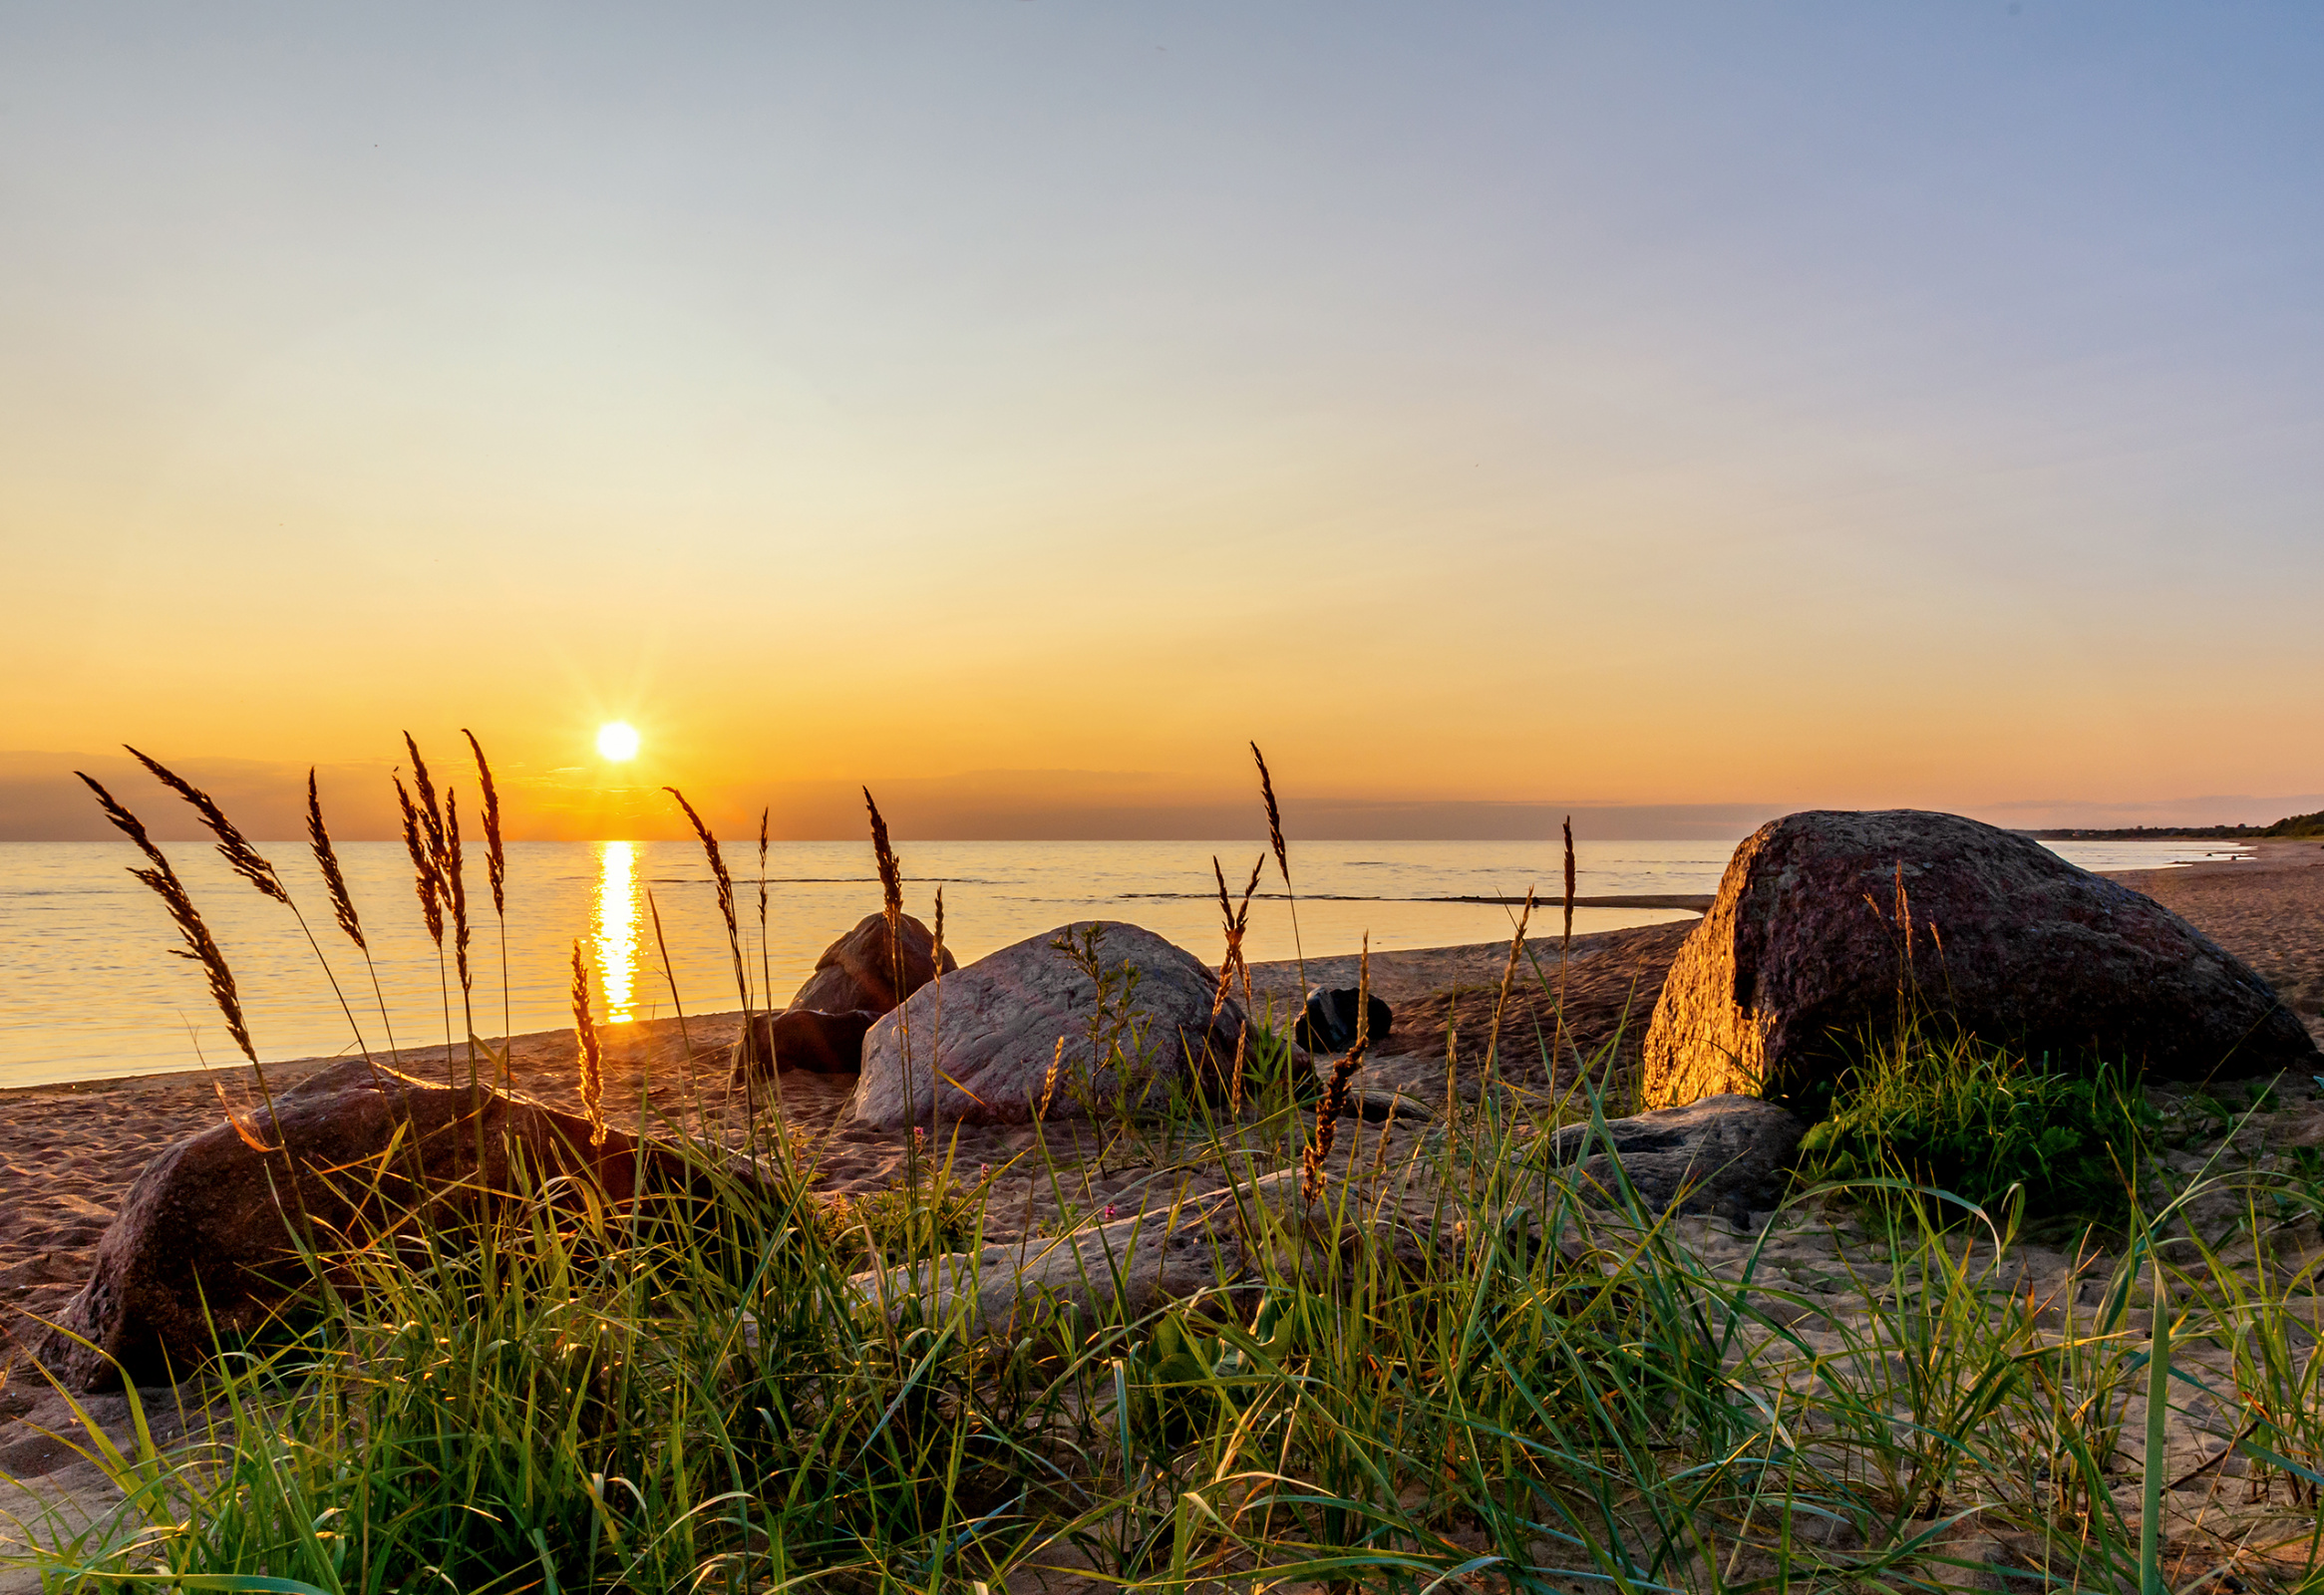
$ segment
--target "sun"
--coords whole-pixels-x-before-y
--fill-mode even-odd
[[[625,722],[613,722],[601,725],[596,738],[597,751],[605,760],[623,762],[636,758],[640,747],[640,735],[634,728]]]

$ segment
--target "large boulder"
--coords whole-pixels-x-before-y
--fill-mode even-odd
[[[1243,1015],[1230,997],[1213,1017],[1218,978],[1195,957],[1140,926],[1095,920],[1059,928],[1006,947],[920,990],[868,1032],[853,1110],[856,1119],[881,1128],[926,1122],[1007,1123],[1148,1105],[1193,1071],[1205,1089],[1225,1081]],[[1103,1006],[1097,980],[1059,944],[1069,939],[1095,956],[1108,988]]]
[[[218,1337],[250,1333],[313,1279],[310,1266],[294,1251],[294,1225],[304,1228],[319,1256],[364,1241],[381,1225],[426,1203],[451,1217],[511,1184],[511,1160],[538,1173],[589,1181],[616,1201],[630,1196],[641,1150],[636,1139],[614,1130],[595,1148],[585,1118],[492,1090],[433,1086],[357,1059],[331,1066],[276,1097],[274,1112],[255,1115],[253,1132],[272,1150],[262,1154],[224,1122],[171,1144],[142,1170],[97,1248],[91,1279],[64,1309],[38,1351],[47,1368],[71,1388],[92,1390],[184,1377],[204,1362]],[[657,1184],[689,1177],[684,1161],[664,1147],[646,1146],[644,1173]]]
[[[774,1070],[797,1070],[820,1074],[854,1074],[860,1071],[863,1037],[880,1015],[867,1009],[841,1013],[796,1008],[777,1014],[752,1014],[748,1027],[729,1049],[730,1080],[738,1086]]]
[[[791,1002],[791,1008],[836,1013],[864,1010],[883,1015],[936,976],[933,937],[927,926],[911,915],[901,915],[895,948],[891,949],[887,922],[883,914],[869,914],[823,952],[813,973]],[[947,974],[959,966],[947,950],[941,967]],[[901,990],[896,979],[898,954],[901,962]]]
[[[1737,848],[1711,909],[1680,950],[1652,1016],[1643,1051],[1643,1092],[1648,1107],[1678,1106],[1733,1092],[1817,1107],[1860,1037],[1892,1030],[1905,1003],[1996,1044],[2019,1045],[2066,1068],[2100,1057],[2126,1059],[2159,1079],[2186,1081],[2317,1068],[2317,1046],[2262,979],[2171,911],[2123,885],[2079,868],[2028,837],[1954,815],[1914,810],[1798,812],[1762,827]]]
[[[1550,1138],[1546,1156],[1553,1165],[1571,1166],[1576,1184],[1623,1206],[1622,1186],[1648,1211],[1714,1212],[1739,1223],[1781,1201],[1793,1157],[1808,1126],[1782,1106],[1745,1096],[1722,1095],[1685,1106],[1602,1122],[1562,1125]]]

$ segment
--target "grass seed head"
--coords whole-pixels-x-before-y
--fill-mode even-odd
[[[414,768],[415,783],[419,796],[418,811],[431,854],[441,863],[445,848],[443,813],[430,773],[412,735],[408,731],[403,734]]]
[[[872,796],[863,788],[876,866],[882,890],[884,913],[893,929],[900,921],[903,909],[900,865],[891,844],[888,827]]]
[[[186,946],[168,950],[202,967],[211,996],[237,1046],[255,1067],[256,1059],[239,1000],[235,980],[219,948],[166,856],[153,841],[144,824],[92,777],[75,772],[96,796],[106,818],[138,845],[150,862],[148,866],[131,868],[131,873],[161,897]]]
[[[674,798],[686,815],[704,850],[714,877],[721,914],[731,940],[739,935],[732,879],[716,837],[680,790],[674,787],[664,787],[664,791]]]
[[[472,984],[469,961],[470,927],[467,912],[462,844],[455,794],[448,788],[445,802],[446,842],[443,872],[452,912],[457,974],[464,993]]]
[[[1254,740],[1250,745],[1259,774],[1263,801],[1268,823],[1270,845],[1287,888],[1289,884],[1287,852],[1282,829],[1278,802],[1272,788],[1270,772],[1257,745]]]
[[[606,1126],[601,1108],[603,1086],[601,1045],[591,1012],[586,971],[580,940],[575,939],[571,952],[571,1001],[578,1051],[579,1094],[592,1130],[591,1146],[602,1146],[606,1136]]]
[[[260,854],[210,797],[134,747],[124,746],[150,773],[191,804],[217,839],[217,850],[233,869],[261,893],[289,907],[290,900],[273,865]]]
[[[336,920],[340,928],[359,949],[368,952],[367,944],[320,807],[315,772],[309,768],[307,824],[310,848],[326,885]]]
[[[1576,886],[1576,865],[1571,818],[1568,814],[1562,822],[1564,909],[1564,936],[1569,941],[1571,936]]]
[[[442,879],[438,858],[427,842],[420,813],[400,778],[395,776],[394,781],[401,810],[403,839],[415,871],[415,888],[422,908],[424,924],[440,950],[443,944]]]
[[[496,917],[504,917],[505,860],[500,811],[496,786],[488,760],[475,734],[464,728],[463,733],[471,745],[477,767],[483,800],[482,820],[488,846],[488,870]]]

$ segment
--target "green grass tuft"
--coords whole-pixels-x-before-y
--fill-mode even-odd
[[[1829,1116],[1812,1127],[1803,1143],[1802,1176],[1813,1181],[1855,1183],[1893,1179],[1941,1190],[1974,1205],[1995,1210],[2021,1190],[2027,1218],[2096,1221],[2119,1230],[2130,1218],[2134,1176],[2160,1123],[2127,1069],[2109,1063],[2088,1074],[2054,1071],[2043,1062],[1923,1023],[1880,1045],[1839,1081]]]

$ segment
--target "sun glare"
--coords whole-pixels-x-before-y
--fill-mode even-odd
[[[622,721],[602,725],[597,735],[596,746],[600,756],[610,761],[626,761],[634,758],[640,750],[640,735],[634,728]]]

